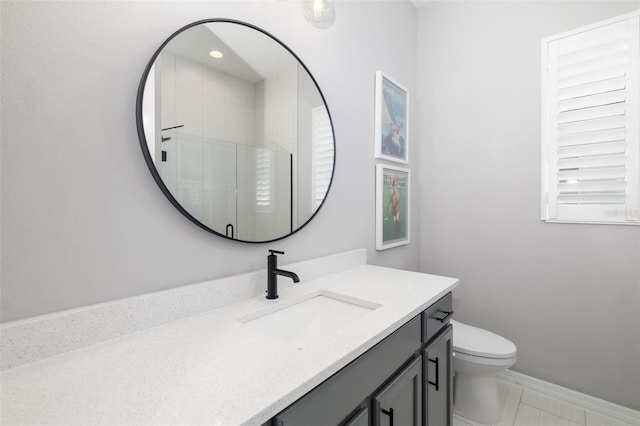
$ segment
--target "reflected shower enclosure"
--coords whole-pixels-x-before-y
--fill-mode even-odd
[[[211,138],[197,137],[172,130],[170,140],[162,143],[164,159],[159,167],[163,180],[174,196],[188,212],[209,228],[222,231],[229,238],[245,240],[270,240],[279,235],[291,233],[293,224],[292,181],[293,154],[284,150],[263,148]]]

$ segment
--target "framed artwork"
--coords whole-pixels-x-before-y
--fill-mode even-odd
[[[383,250],[403,245],[409,244],[410,240],[410,173],[409,169],[381,164],[377,164],[376,169],[376,250]]]
[[[408,153],[409,95],[408,91],[395,81],[381,71],[376,71],[375,96],[375,157],[401,163],[408,164]]]

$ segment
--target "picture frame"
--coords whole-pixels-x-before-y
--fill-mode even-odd
[[[399,83],[381,71],[377,71],[375,75],[375,157],[408,165],[409,145],[408,131],[409,127],[409,92]]]
[[[410,169],[383,164],[376,164],[376,250],[383,250],[408,244],[410,243]]]

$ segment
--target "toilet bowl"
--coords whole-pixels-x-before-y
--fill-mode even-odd
[[[516,346],[505,338],[483,329],[467,325],[451,319],[453,330],[454,413],[473,421],[489,424],[499,423],[501,411],[495,374],[504,370],[515,364],[516,360]]]

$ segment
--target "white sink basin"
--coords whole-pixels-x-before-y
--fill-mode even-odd
[[[256,312],[237,318],[242,322],[280,340],[297,346],[301,349],[355,320],[378,308],[382,305],[361,299],[340,294],[325,290],[319,290],[301,297],[280,302],[274,305]]]

